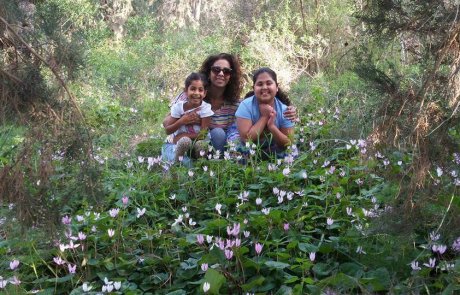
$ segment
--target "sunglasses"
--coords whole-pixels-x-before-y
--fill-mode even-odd
[[[232,73],[232,69],[227,67],[212,66],[211,69],[212,72],[217,75],[221,72],[223,72],[224,76],[228,76]]]

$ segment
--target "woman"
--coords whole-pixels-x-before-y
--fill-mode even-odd
[[[242,142],[248,142],[259,143],[265,153],[281,155],[291,143],[291,139],[294,131],[294,123],[286,118],[283,114],[287,108],[291,104],[286,94],[278,87],[277,76],[275,72],[269,68],[264,67],[256,71],[253,76],[253,95],[247,98],[241,102],[235,115],[238,129]]]
[[[233,55],[226,53],[217,54],[209,56],[203,63],[201,67],[200,72],[206,76],[210,82],[207,90],[207,94],[204,101],[211,104],[212,110],[214,114],[211,119],[210,130],[211,143],[214,148],[222,153],[229,141],[236,141],[239,137],[235,122],[235,113],[238,107],[242,87],[241,72],[241,66],[238,58]],[[163,122],[163,126],[168,129],[167,134],[171,134],[181,126],[192,124],[200,124],[200,118],[194,111],[174,122],[169,113]],[[164,159],[173,162],[175,147],[170,138],[167,138],[168,143],[163,146],[162,154]],[[285,114],[286,118],[293,120],[297,119],[295,108],[288,109]],[[172,103],[186,99],[186,95],[182,92]]]

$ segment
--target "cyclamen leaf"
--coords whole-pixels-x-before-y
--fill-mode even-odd
[[[241,286],[244,291],[250,291],[254,289],[255,287],[260,286],[261,286],[264,281],[265,281],[265,277],[261,276],[259,276],[253,279],[249,282]]]
[[[274,261],[266,261],[265,264],[266,265],[271,268],[279,269],[283,269],[290,266],[291,265],[286,263]]]
[[[222,285],[226,282],[226,278],[216,270],[210,268],[210,269],[207,270],[203,280],[205,281],[203,282],[208,282],[210,285],[209,294],[219,294],[219,291]]]

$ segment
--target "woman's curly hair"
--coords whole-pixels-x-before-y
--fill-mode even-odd
[[[231,103],[235,103],[239,102],[242,88],[242,83],[241,79],[242,75],[240,62],[238,57],[231,54],[225,53],[221,53],[214,55],[210,55],[202,64],[199,72],[203,74],[209,79],[211,71],[211,68],[216,61],[223,59],[228,61],[232,70],[229,81],[225,89],[223,94],[225,102]]]

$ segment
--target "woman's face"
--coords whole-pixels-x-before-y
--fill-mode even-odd
[[[271,77],[268,73],[264,72],[258,75],[253,87],[255,95],[259,102],[259,103],[266,104],[271,104],[274,100],[275,96],[278,91],[278,87],[276,83],[272,77]]]
[[[222,87],[226,87],[229,82],[231,75],[232,70],[228,61],[224,59],[220,59],[215,61],[211,67],[210,78],[211,85],[217,87],[221,88]]]

